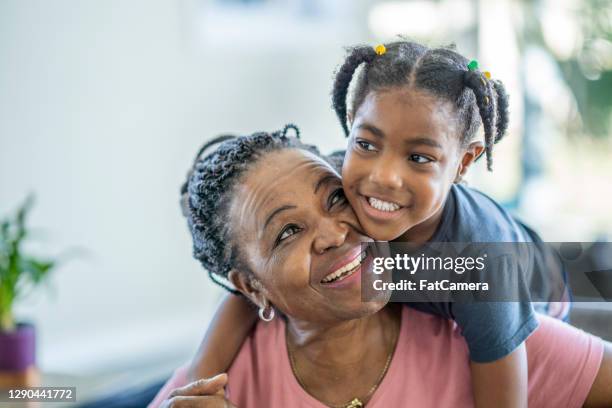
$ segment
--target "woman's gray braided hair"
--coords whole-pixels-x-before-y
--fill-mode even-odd
[[[269,152],[290,148],[303,149],[323,158],[316,147],[302,143],[299,137],[300,132],[296,125],[288,124],[282,130],[273,132],[257,132],[247,136],[221,135],[207,142],[200,149],[181,189],[181,206],[188,223],[193,241],[193,255],[208,272],[213,281],[234,294],[238,293],[227,282],[227,276],[230,270],[239,266],[245,266],[241,261],[237,240],[233,239],[228,214],[235,188],[245,173],[257,162]],[[294,135],[290,135],[290,131],[294,131]]]

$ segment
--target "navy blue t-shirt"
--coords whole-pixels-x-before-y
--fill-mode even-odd
[[[429,303],[408,303],[410,307],[455,320],[460,327],[469,349],[471,360],[477,362],[489,362],[497,360],[511,353],[537,328],[538,324],[532,304],[528,302],[492,302],[452,303],[431,302]],[[456,242],[469,243],[478,242],[482,243],[493,242],[542,242],[537,234],[514,218],[503,208],[493,200],[481,192],[462,185],[454,184],[445,203],[440,223],[430,242]],[[515,266],[502,262],[496,265],[500,273],[511,269]],[[537,258],[532,258],[531,262],[538,262]]]

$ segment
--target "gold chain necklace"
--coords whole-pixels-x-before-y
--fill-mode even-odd
[[[370,389],[363,399],[368,400],[378,387],[382,381],[389,368],[394,352],[394,347],[388,354],[388,356],[382,371],[374,384]],[[298,372],[294,357],[288,339],[288,329],[286,329],[286,337],[288,354],[292,371],[300,386],[305,390],[307,390]],[[361,400],[355,397],[348,403],[340,405],[336,405],[325,403],[325,404],[332,408],[363,408],[364,404]]]

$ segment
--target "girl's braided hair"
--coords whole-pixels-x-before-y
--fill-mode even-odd
[[[316,147],[304,144],[299,140],[299,129],[294,124],[288,124],[283,130],[270,133],[260,132],[245,136],[222,135],[204,144],[200,149],[181,189],[181,206],[188,223],[193,241],[193,255],[204,267],[213,281],[234,294],[239,293],[227,283],[228,272],[233,268],[240,267],[248,274],[249,270],[241,259],[236,240],[232,236],[231,226],[228,213],[236,187],[250,168],[269,152],[290,148],[303,149],[323,158]],[[291,129],[295,132],[294,136],[287,135]]]
[[[346,136],[349,136],[347,100],[350,85],[357,68],[363,64],[363,69],[357,77],[351,105],[352,112],[356,112],[369,92],[399,87],[423,90],[453,103],[459,120],[462,144],[467,145],[475,136],[480,124],[484,123],[485,147],[488,170],[492,169],[492,157],[493,145],[503,138],[506,132],[508,124],[508,96],[501,81],[488,80],[482,71],[468,69],[468,60],[453,49],[455,47],[431,48],[410,41],[400,40],[386,45],[386,52],[379,56],[371,46],[358,46],[350,48],[347,57],[337,72],[332,93],[333,105]]]

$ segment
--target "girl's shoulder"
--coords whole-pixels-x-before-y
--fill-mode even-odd
[[[497,202],[486,194],[473,188],[456,184],[453,185],[449,194],[449,200],[452,200],[454,211],[450,214],[448,222],[450,222],[447,241],[452,242],[529,242],[540,239],[532,230],[525,226]]]

